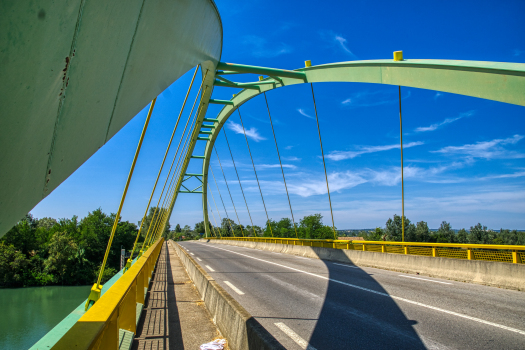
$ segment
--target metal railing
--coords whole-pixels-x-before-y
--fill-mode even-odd
[[[215,239],[270,243],[340,249],[377,252],[385,253],[415,255],[448,258],[514,263],[525,263],[525,246],[519,245],[466,244],[442,243],[401,242],[385,241],[361,241],[310,239],[284,238],[263,237],[225,237],[221,238],[210,238]]]
[[[51,349],[119,349],[119,332],[122,330],[136,334],[137,314],[140,310],[137,305],[144,304],[148,286],[163,244],[165,239],[161,238],[154,243],[111,287],[67,332]]]

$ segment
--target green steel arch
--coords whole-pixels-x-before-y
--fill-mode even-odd
[[[208,223],[207,192],[208,170],[213,147],[220,130],[233,112],[246,102],[264,92],[293,84],[327,82],[356,82],[395,85],[447,92],[513,104],[525,106],[525,64],[474,61],[432,60],[373,60],[344,62],[307,67],[291,71],[218,62],[216,75],[219,79],[214,81],[214,86],[244,88],[229,101],[219,101],[203,96],[201,111],[196,126],[200,131],[203,121],[212,121],[211,135],[206,140],[205,154],[196,158],[203,158],[202,173],[202,187],[203,213],[207,235],[210,235]],[[252,83],[235,83],[223,77],[243,73],[250,73],[269,76],[268,78]],[[204,119],[208,103],[216,103],[225,105],[215,119]],[[196,135],[189,150],[177,187],[178,192],[193,151],[198,135]],[[170,208],[170,216],[175,202],[176,197]]]

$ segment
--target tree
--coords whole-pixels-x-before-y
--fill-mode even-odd
[[[439,243],[455,243],[456,241],[455,233],[451,228],[451,224],[443,220],[436,234],[436,242]]]
[[[0,286],[7,287],[15,287],[24,285],[25,273],[30,262],[25,258],[27,257],[21,252],[16,250],[15,246],[11,244],[5,244],[4,242],[0,242]]]
[[[472,227],[471,225],[470,230],[468,237],[468,243],[475,244],[481,244],[485,243],[487,226],[482,226],[479,222],[478,224]]]
[[[468,232],[463,228],[459,230],[456,237],[457,243],[465,244],[468,243]]]
[[[423,221],[421,221],[416,224],[415,235],[415,241],[418,242],[429,242],[430,236],[430,230],[429,230],[427,222]]]
[[[386,223],[385,231],[386,235],[386,240],[393,241],[402,241],[402,222],[401,217],[395,214],[393,219],[389,218]],[[405,236],[409,232],[410,220],[405,217],[404,218]],[[416,231],[413,224],[410,228],[412,235],[412,230]],[[407,239],[404,240],[407,241]]]
[[[175,228],[175,232],[179,233],[182,232],[180,225],[181,224],[177,224]]]
[[[44,262],[46,272],[53,274],[55,277],[57,282],[62,284],[73,277],[75,257],[78,252],[78,247],[71,236],[66,232],[56,232],[51,239],[49,245],[49,258]]]

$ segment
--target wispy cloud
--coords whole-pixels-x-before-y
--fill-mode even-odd
[[[513,56],[515,56],[516,57],[521,55],[524,51],[518,49],[514,49],[513,52]]]
[[[352,159],[359,156],[363,154],[373,153],[391,150],[394,149],[400,149],[400,144],[392,144],[394,145],[371,146],[358,146],[358,149],[354,151],[334,151],[325,156],[331,160],[338,161],[348,159]],[[411,142],[403,145],[403,148],[408,148],[424,144],[424,142],[418,141],[416,142]]]
[[[485,159],[512,159],[525,158],[525,154],[519,153],[514,151],[506,150],[503,146],[516,144],[525,137],[525,136],[517,134],[511,137],[503,139],[496,139],[489,141],[484,141],[473,144],[466,144],[462,146],[448,146],[436,151],[431,152],[454,155],[460,155],[464,156],[468,159],[482,158]]]
[[[266,140],[266,138],[262,137],[258,132],[256,128],[253,127],[245,130],[247,131],[245,133],[244,131],[241,125],[236,123],[232,121],[228,121],[228,128],[238,134],[246,134],[247,137],[257,142],[261,141],[262,140]]]
[[[351,55],[353,58],[357,58],[357,57],[347,46],[347,39],[345,38],[341,35],[335,35],[334,38],[335,41],[339,43],[340,47],[347,53]]]
[[[299,161],[302,159],[294,156],[289,156],[291,157],[282,157],[281,156],[282,160],[293,161]]]
[[[436,92],[436,93],[433,98],[435,99],[433,100],[436,100],[441,97],[443,96],[443,94],[439,92]]]
[[[475,111],[471,110],[471,111],[460,113],[458,117],[452,118],[448,118],[443,121],[439,123],[436,123],[426,127],[418,127],[413,131],[417,133],[422,132],[433,131],[447,124],[449,124],[466,117],[469,117],[475,114]]]
[[[252,55],[256,57],[269,58],[279,56],[291,52],[292,48],[288,45],[282,42],[273,42],[269,43],[267,39],[258,36],[252,35],[245,35],[243,39],[242,43],[247,47]]]
[[[369,91],[363,91],[351,94],[350,96],[341,102],[342,106],[355,108],[358,107],[370,107],[384,105],[394,104],[398,103],[397,91],[380,90],[371,92]],[[401,97],[404,99],[411,97],[411,92],[409,91]]]
[[[289,146],[285,146],[284,148],[285,150],[289,150],[293,148],[295,146],[290,145]]]
[[[263,169],[274,168],[280,168],[281,165],[279,164],[260,164],[262,165],[257,165],[257,168]],[[285,168],[295,169],[297,168],[295,165],[291,164],[282,164],[282,167]]]
[[[302,115],[306,117],[311,119],[315,119],[315,118],[307,114],[303,109],[300,108],[296,110]]]

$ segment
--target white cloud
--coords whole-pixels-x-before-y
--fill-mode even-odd
[[[280,42],[276,42],[272,41],[271,45],[265,38],[253,35],[247,35],[243,37],[243,44],[248,47],[250,52],[253,56],[258,57],[270,58],[278,56],[291,52],[292,48],[288,45],[284,43]]]
[[[300,108],[296,110],[302,115],[306,117],[311,119],[315,119],[315,118],[307,114],[303,109]]]
[[[228,124],[228,128],[238,134],[246,134],[247,137],[250,138],[255,141],[258,142],[262,140],[266,140],[266,138],[262,137],[258,132],[256,128],[252,128],[246,129],[245,133],[241,125],[234,122],[230,120]]]
[[[294,156],[289,156],[291,157],[281,157],[282,160],[293,161],[299,161],[302,159]]]
[[[288,145],[290,146],[285,146],[284,148],[285,150],[289,150],[293,148],[295,146]]]
[[[343,37],[340,35],[334,35],[334,39],[346,53],[350,54],[352,57],[357,58],[357,57],[347,46],[347,39]]]
[[[448,118],[443,121],[442,122],[433,124],[427,127],[419,127],[414,130],[416,133],[421,132],[433,131],[447,124],[449,124],[465,117],[469,117],[475,114],[475,111],[467,111],[469,112],[460,113],[458,117],[452,118]]]
[[[346,107],[371,107],[376,106],[393,104],[397,104],[399,100],[397,96],[397,91],[391,90],[381,90],[372,92],[368,91],[364,91],[353,93],[347,98],[340,103]],[[409,98],[412,92],[408,91],[402,98],[403,100]]]
[[[280,168],[280,164],[260,164],[262,165],[257,165],[257,168],[263,169],[274,168]],[[295,169],[297,168],[295,165],[291,164],[282,164],[282,167],[285,168]]]
[[[484,141],[473,144],[468,144],[461,146],[448,146],[436,151],[431,152],[454,155],[462,155],[471,160],[476,158],[491,159],[512,159],[525,158],[525,154],[507,150],[502,146],[515,144],[522,140],[525,136],[517,134],[513,136],[505,139],[496,139],[489,141]]]
[[[394,149],[400,149],[400,144],[393,144],[395,145],[371,146],[358,146],[359,149],[355,151],[333,151],[329,153],[326,157],[332,160],[337,161],[348,159],[352,159],[363,154],[373,153],[377,152],[386,151]],[[418,141],[416,142],[411,142],[403,145],[403,148],[408,148],[424,144],[424,142]]]
[[[438,98],[443,96],[443,94],[439,92],[436,92],[435,96],[434,94],[434,100],[437,100]]]

